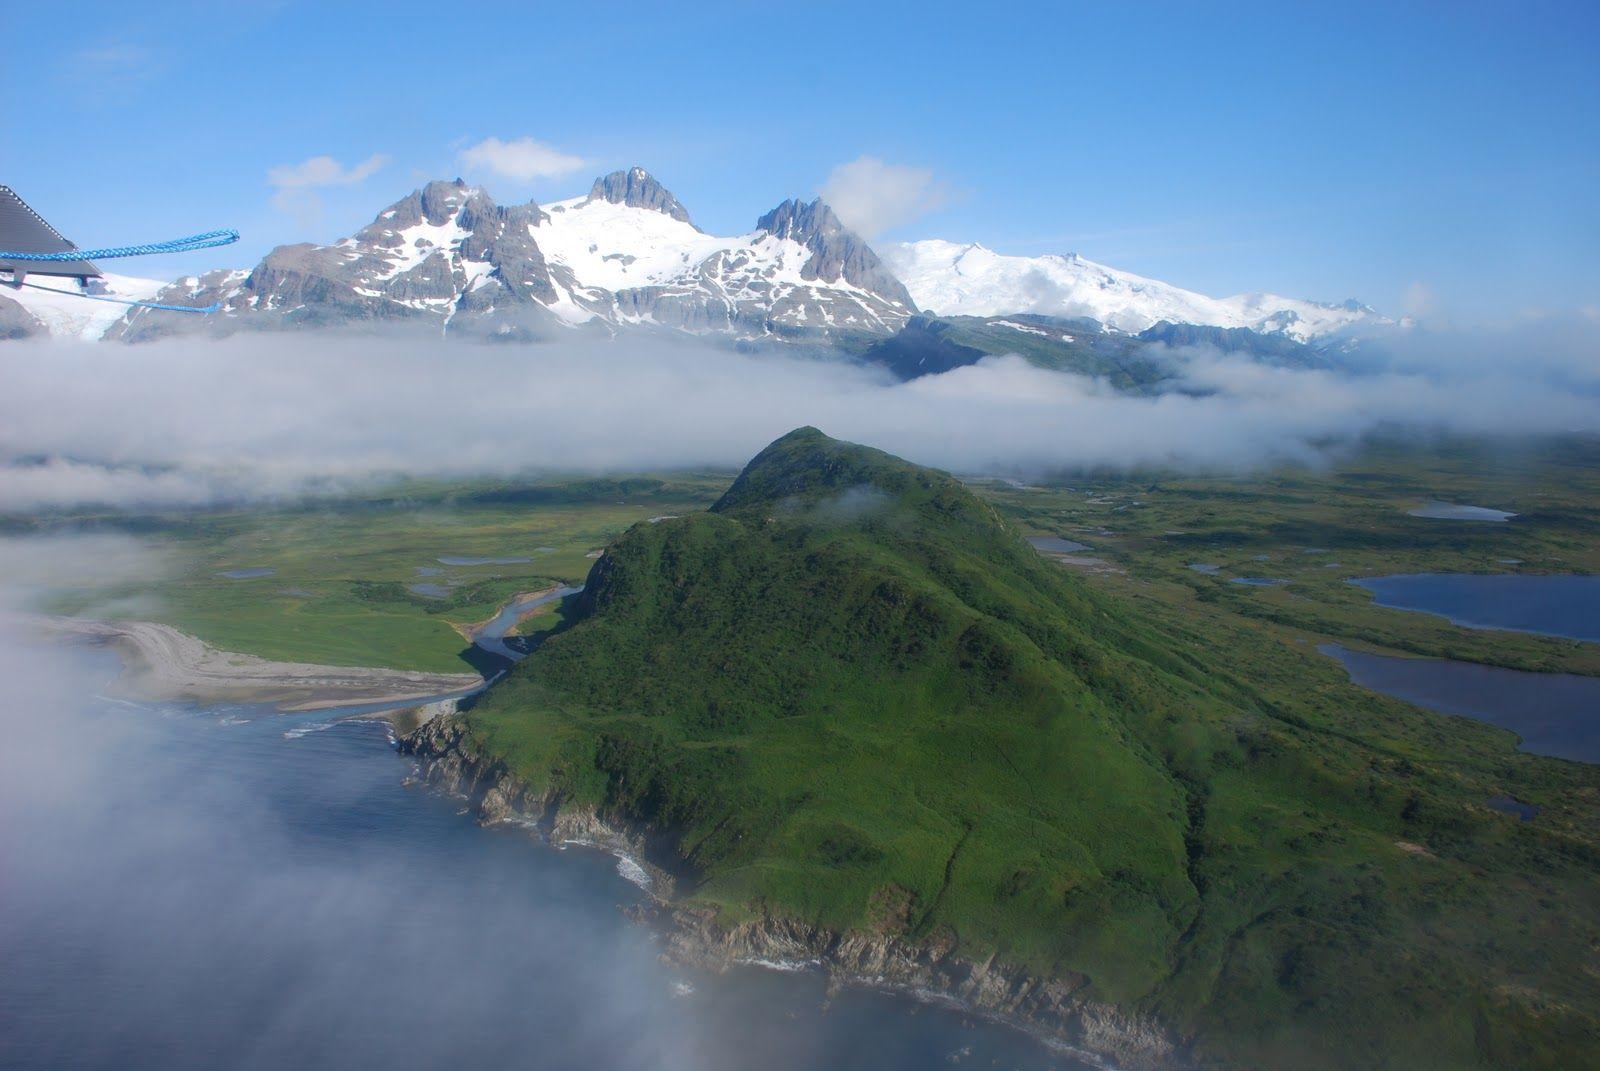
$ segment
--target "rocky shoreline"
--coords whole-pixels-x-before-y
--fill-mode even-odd
[[[640,917],[661,930],[667,959],[718,972],[740,964],[787,969],[813,968],[826,972],[832,987],[855,985],[898,991],[925,1001],[947,1004],[1025,1031],[1080,1058],[1123,1071],[1172,1071],[1182,1060],[1168,1031],[1154,1021],[1081,996],[1084,977],[1038,978],[997,961],[992,955],[980,960],[966,959],[948,933],[919,941],[867,931],[835,933],[791,919],[765,917],[727,926],[712,911],[678,903],[669,844],[609,819],[591,807],[572,806],[562,799],[529,792],[498,758],[481,752],[459,716],[432,717],[399,739],[399,750],[416,758],[422,783],[467,800],[483,824],[513,824],[528,828],[552,844],[576,843],[598,847],[634,864],[640,872],[637,880],[655,904]]]

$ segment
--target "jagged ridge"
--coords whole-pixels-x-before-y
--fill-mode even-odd
[[[430,183],[381,212],[370,226],[330,246],[302,244],[277,248],[249,273],[224,272],[178,282],[160,292],[165,303],[223,304],[224,312],[199,323],[134,311],[107,335],[133,341],[191,329],[219,334],[238,329],[414,322],[456,333],[502,338],[546,338],[566,327],[657,328],[748,337],[833,340],[848,336],[881,336],[895,331],[913,310],[905,291],[861,238],[846,230],[820,201],[804,207],[800,224],[779,234],[764,227],[731,239],[706,235],[694,226],[683,204],[644,169],[637,167],[596,178],[588,196],[551,204],[497,205],[486,192],[460,181]]]

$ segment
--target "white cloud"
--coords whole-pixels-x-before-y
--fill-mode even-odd
[[[529,137],[506,141],[491,137],[463,149],[459,155],[462,167],[469,172],[487,172],[516,181],[525,182],[540,178],[561,176],[586,165],[587,161]]]
[[[315,191],[324,188],[356,185],[389,164],[391,157],[380,152],[348,168],[329,155],[316,156],[297,164],[276,166],[269,170],[267,180],[276,190],[271,199],[273,206],[281,211],[294,216],[302,227],[313,226],[321,215],[322,201]]]
[[[870,238],[908,223],[946,204],[950,197],[948,187],[935,179],[932,171],[907,165],[892,164],[876,157],[862,156],[856,160],[836,166],[819,192],[847,227]]]
[[[268,184],[281,190],[294,189],[309,189],[353,185],[362,181],[386,166],[391,158],[380,152],[353,166],[347,168],[329,155],[312,157],[298,164],[275,166],[268,172]]]
[[[1428,320],[1436,317],[1439,311],[1438,297],[1432,287],[1421,281],[1416,281],[1409,286],[1405,294],[1403,305],[1405,315],[1415,320]]]
[[[106,344],[8,343],[0,353],[0,513],[98,502],[113,505],[249,500],[331,492],[401,473],[459,476],[539,469],[636,471],[702,465],[736,468],[774,437],[803,424],[958,472],[1031,474],[1077,467],[1167,465],[1216,470],[1311,458],[1382,426],[1443,429],[1466,434],[1600,432],[1600,326],[1572,321],[1498,334],[1418,334],[1352,371],[1277,368],[1207,350],[1151,350],[1176,365],[1182,389],[1143,398],[1118,394],[1101,380],[1042,369],[1010,356],[902,384],[860,365],[737,353],[718,345],[648,341],[488,345],[404,336],[264,335],[142,344],[127,359],[108,361]],[[464,384],[487,382],[494,391],[465,391]]]

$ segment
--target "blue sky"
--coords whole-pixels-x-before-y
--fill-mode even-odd
[[[783,197],[815,193],[839,165],[870,156],[912,181],[924,213],[883,232],[882,239],[942,237],[1024,254],[1068,251],[1215,295],[1258,289],[1331,301],[1354,295],[1391,313],[1419,309],[1461,320],[1600,306],[1600,5],[1592,3],[1416,4],[655,4],[155,3],[139,6],[94,3],[9,5],[0,10],[8,102],[0,114],[0,177],[82,245],[171,237],[226,225],[245,232],[241,247],[119,265],[130,273],[164,276],[250,262],[277,243],[345,235],[424,179],[463,173],[463,151],[488,139],[530,139],[581,162],[556,175],[471,174],[503,201],[578,195],[604,170],[639,163],[651,169],[711,232],[739,233]],[[334,184],[283,189],[268,180],[316,177],[298,165],[332,156]]]

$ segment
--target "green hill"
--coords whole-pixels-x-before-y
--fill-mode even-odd
[[[1510,823],[1480,806],[1490,788],[1542,785],[1595,794],[1596,768],[1516,754],[1509,734],[1434,715],[1382,718],[1355,687],[1312,697],[1299,680],[1254,679],[1247,651],[1165,631],[1038,556],[1007,522],[950,476],[801,428],[763,450],[708,513],[635,526],[598,560],[567,621],[464,719],[473,746],[500,759],[532,791],[651,831],[686,903],[714,910],[723,926],[758,917],[795,920],[836,933],[873,933],[998,961],[1166,1024],[1185,1064],[1277,1068],[1569,1068],[1591,1063],[1600,1048],[1595,952],[1600,912],[1594,833]]]

